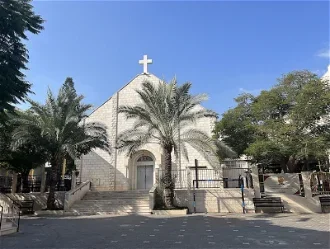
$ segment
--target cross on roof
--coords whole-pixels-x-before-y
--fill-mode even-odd
[[[152,59],[148,59],[147,56],[148,55],[144,55],[142,60],[139,60],[139,64],[143,65],[143,73],[147,74],[148,72],[148,64],[152,64]]]

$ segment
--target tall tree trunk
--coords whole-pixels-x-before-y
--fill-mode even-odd
[[[57,208],[55,204],[55,195],[56,185],[58,182],[58,176],[59,160],[56,158],[55,158],[51,160],[51,169],[50,184],[49,193],[47,201],[47,209],[52,210],[56,209]]]
[[[165,167],[164,187],[164,198],[165,206],[168,208],[174,208],[173,200],[174,194],[174,186],[173,184],[171,172],[172,168],[172,160],[171,155],[173,147],[172,145],[164,147]]]

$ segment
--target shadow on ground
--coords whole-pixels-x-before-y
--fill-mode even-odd
[[[21,231],[17,234],[0,237],[0,249],[29,248],[136,248],[291,248],[330,248],[329,233],[329,222],[330,215],[326,214],[301,215],[279,214],[267,215],[267,214],[245,215],[192,215],[179,217],[140,216],[136,215],[116,216],[57,217],[53,218],[26,218],[21,220]]]

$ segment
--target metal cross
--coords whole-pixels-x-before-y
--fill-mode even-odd
[[[147,75],[148,71],[148,64],[152,64],[152,59],[148,59],[146,54],[145,56],[144,54],[143,59],[144,60],[139,60],[139,64],[143,65],[143,73],[146,73]]]

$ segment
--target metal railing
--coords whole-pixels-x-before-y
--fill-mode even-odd
[[[6,176],[0,175],[0,193],[11,193],[12,191],[12,176]]]
[[[311,178],[310,182],[312,194],[313,196],[322,195],[330,195],[330,173],[328,172],[316,172],[311,174]]]
[[[4,220],[9,221],[11,224],[12,222],[12,227],[16,227],[18,233],[19,230],[20,220],[21,213],[20,215],[20,208],[18,203],[7,195],[2,195],[7,198],[11,201],[11,204],[6,207],[7,208],[3,207],[1,209],[1,217],[0,221],[2,225],[4,221]]]
[[[5,213],[4,217],[12,223],[12,226],[17,228],[17,232],[19,231],[20,219],[20,209],[17,205],[13,204],[9,210],[9,213],[6,215]]]
[[[175,189],[184,189],[188,187],[188,183],[187,170],[183,169],[184,170],[172,170],[171,174],[172,178],[172,182],[174,183]],[[161,184],[162,184],[162,180],[165,175],[165,171],[163,170],[159,170],[158,176],[159,178],[158,182]]]
[[[228,188],[240,188],[239,179],[240,175],[244,180],[245,188],[253,188],[252,176],[249,168],[233,168],[220,170],[200,168],[196,170],[195,169],[187,170],[186,169],[180,170],[172,170],[171,174],[172,180],[175,189],[187,189],[191,186],[195,186],[197,188],[221,188],[219,187]],[[162,180],[165,175],[165,170],[159,170],[158,175],[158,183],[162,186]]]

